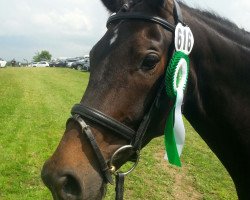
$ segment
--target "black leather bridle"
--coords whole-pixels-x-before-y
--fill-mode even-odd
[[[93,108],[88,107],[82,104],[75,104],[71,111],[72,116],[68,119],[67,123],[72,120],[76,121],[80,126],[82,130],[82,133],[86,135],[98,160],[101,171],[106,181],[113,184],[112,174],[116,174],[116,200],[120,200],[123,199],[123,192],[124,176],[131,172],[137,164],[139,159],[139,153],[141,149],[143,139],[146,132],[151,121],[152,116],[154,111],[159,105],[159,101],[163,90],[165,85],[164,82],[164,77],[161,77],[161,83],[151,106],[147,113],[144,117],[139,126],[138,130],[136,131],[116,120]],[[109,161],[109,162],[106,161],[101,152],[89,126],[85,123],[84,119],[89,121],[94,124],[98,124],[123,138],[127,141],[129,145],[124,146],[117,150]],[[155,16],[146,15],[142,13],[131,12],[118,12],[117,14],[110,16],[107,22],[107,26],[115,22],[123,20],[142,20],[151,23],[155,23],[161,25],[165,29],[170,32],[174,33],[176,25],[180,22],[183,23],[182,18],[182,14],[178,3],[174,0],[174,12],[175,26],[164,19],[159,17]],[[135,165],[128,172],[124,173],[117,172],[116,168],[113,163],[113,158],[126,149],[130,149],[135,153],[136,157]]]

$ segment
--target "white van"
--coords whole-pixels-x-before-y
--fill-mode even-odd
[[[4,60],[0,58],[0,67],[5,67],[7,62]]]

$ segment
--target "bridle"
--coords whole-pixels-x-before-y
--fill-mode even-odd
[[[116,200],[120,200],[123,199],[123,193],[124,177],[128,174],[133,171],[139,161],[140,153],[144,136],[147,130],[152,118],[154,111],[159,108],[159,101],[161,97],[162,92],[165,85],[164,80],[161,76],[161,83],[151,106],[141,122],[137,131],[136,131],[116,120],[93,108],[88,107],[82,104],[75,104],[71,110],[72,116],[68,119],[67,123],[72,120],[77,122],[81,128],[81,132],[86,135],[92,147],[94,153],[98,160],[99,166],[104,177],[107,182],[113,184],[112,174],[116,174]],[[104,158],[92,132],[90,128],[83,119],[90,121],[92,123],[97,124],[107,129],[123,138],[127,141],[129,145],[123,146],[117,150],[115,152],[112,156],[108,162]],[[117,21],[124,20],[141,20],[146,21],[150,23],[155,23],[161,25],[165,29],[170,32],[174,33],[177,23],[182,22],[182,15],[181,10],[177,2],[174,0],[174,13],[175,25],[172,24],[164,19],[156,16],[146,15],[142,13],[133,13],[119,12],[116,14],[110,16],[107,22],[107,26]],[[115,158],[122,152],[128,150],[133,151],[135,156],[134,164],[131,169],[126,172],[118,172],[114,164]]]

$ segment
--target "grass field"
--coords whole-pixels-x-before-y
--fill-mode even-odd
[[[52,199],[51,195],[42,182],[40,178],[40,171],[44,161],[50,156],[55,149],[64,131],[66,119],[68,118],[70,109],[72,105],[80,100],[85,89],[88,81],[89,74],[68,69],[54,68],[6,68],[0,70],[0,200],[48,200]],[[164,152],[163,138],[158,138],[152,141],[142,152],[142,158],[136,170],[126,179],[125,194],[125,200],[175,200],[196,199],[217,200],[221,199],[232,200],[237,199],[233,183],[228,174],[218,160],[186,121],[187,138],[182,158],[183,168],[178,168],[171,166],[163,160]],[[106,199],[110,200],[114,200],[114,188],[110,186]]]

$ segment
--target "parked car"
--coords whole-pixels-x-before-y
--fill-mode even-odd
[[[56,60],[51,60],[49,63],[49,67],[55,67]]]
[[[82,59],[83,58],[78,57],[76,58],[72,58],[66,59],[66,66],[70,68],[73,63],[78,61]]]
[[[77,61],[73,63],[72,63],[71,67],[72,69],[76,69],[82,71],[88,71],[90,70],[89,59],[82,59],[78,61]]]
[[[38,62],[36,65],[36,67],[49,67],[49,63],[45,61],[40,61],[42,62]]]
[[[72,69],[76,69],[81,71],[82,69],[82,67],[84,63],[84,59],[80,59],[82,60],[79,60],[75,62],[72,63],[71,66]]]
[[[89,59],[89,55],[84,55],[84,59]]]
[[[56,59],[58,60],[55,60],[51,62],[50,62],[49,66],[52,67],[66,67],[66,63],[67,65],[66,60],[60,59]]]
[[[38,66],[37,65],[37,62],[33,62],[29,64],[29,66],[34,67]]]
[[[4,60],[0,58],[0,67],[5,67],[7,62]]]
[[[90,61],[88,56],[86,59],[85,57],[85,63],[83,69],[83,70],[90,71]]]

